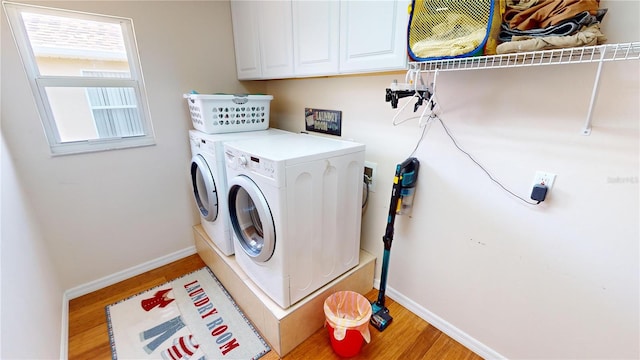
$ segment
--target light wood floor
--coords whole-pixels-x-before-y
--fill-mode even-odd
[[[134,295],[206,266],[197,254],[175,262],[70,301],[69,306],[69,359],[112,359],[107,328],[105,306]],[[387,305],[393,318],[393,322],[383,333],[370,326],[371,342],[364,345],[360,354],[355,359],[462,359],[476,360],[481,358],[432,326],[390,299],[387,299]],[[333,351],[329,342],[329,336],[325,328],[321,328],[308,339],[283,358],[287,360],[302,359],[340,359]],[[260,359],[267,360],[279,359],[277,354],[272,351]],[[371,300],[376,298],[377,290],[373,289],[365,296]]]

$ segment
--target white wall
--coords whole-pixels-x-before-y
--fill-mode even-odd
[[[639,75],[637,61],[605,65],[592,136],[580,136],[596,66],[584,65],[440,74],[438,94],[444,118],[462,145],[515,192],[527,197],[535,170],[553,171],[559,175],[548,200],[539,207],[526,206],[503,192],[453,146],[437,123],[433,125],[417,153],[422,165],[413,216],[398,218],[391,260],[389,292],[417,306],[417,311],[441,317],[449,325],[482,346],[510,358],[638,358],[638,171]],[[8,345],[6,326],[21,326],[5,314],[5,267],[44,266],[44,273],[26,273],[27,280],[46,287],[40,289],[53,303],[43,326],[49,337],[28,355],[49,357],[57,351],[60,290],[75,287],[192,245],[191,226],[199,221],[191,202],[190,187],[186,167],[190,156],[187,138],[188,116],[182,93],[195,89],[201,92],[240,92],[245,88],[236,80],[228,2],[219,1],[46,2],[42,4],[133,18],[158,145],[153,147],[51,158],[19,58],[2,14],[2,132],[5,140],[2,163],[3,190],[6,178],[12,179],[11,201],[2,200],[3,359],[25,342]],[[390,125],[394,112],[384,100],[384,88],[394,79],[403,79],[404,73],[245,83],[251,89],[260,89],[275,95],[271,118],[275,127],[302,131],[304,106],[343,110],[343,135],[367,144],[367,159],[378,164],[378,185],[364,218],[362,247],[380,256],[394,167],[414,148],[420,130],[414,120],[396,128]],[[640,32],[635,19],[639,2],[601,1],[609,9],[603,29],[612,42],[640,40]],[[9,204],[20,211],[18,225],[5,229]],[[21,241],[8,248],[4,234],[13,229]],[[21,264],[4,261],[9,256]],[[634,182],[615,182],[618,177]]]
[[[640,77],[638,61],[605,64],[590,137],[581,135],[596,70],[595,64],[497,70],[486,70],[440,73],[438,81],[438,101],[442,108],[441,116],[462,146],[475,156],[493,175],[518,194],[528,199],[535,170],[543,170],[559,174],[547,200],[539,206],[527,205],[503,191],[453,145],[439,124],[432,125],[416,154],[422,164],[412,217],[397,217],[387,292],[430,320],[440,320],[439,325],[485,355],[518,359],[587,358],[628,359],[640,357],[639,344],[639,161]],[[421,131],[415,119],[397,127],[390,125],[395,112],[384,100],[384,89],[395,79],[404,80],[404,71],[392,74],[296,80],[269,81],[266,92],[275,96],[271,116],[276,126],[293,131],[304,130],[304,107],[343,110],[343,137],[366,143],[366,159],[378,164],[377,187],[363,221],[362,247],[380,257],[395,165],[405,159],[416,145]],[[639,2],[603,1],[601,6],[610,8],[602,27],[611,42],[640,41]]]
[[[236,80],[229,3],[222,1],[128,1],[68,2],[46,1],[38,4],[49,6],[133,18],[157,145],[148,147],[87,154],[51,157],[28,83],[3,13],[2,18],[2,77],[3,129],[8,150],[15,160],[16,171],[20,176],[26,195],[34,204],[34,216],[50,249],[51,257],[59,272],[61,287],[69,289],[186,248],[193,245],[191,226],[200,222],[191,198],[188,168],[190,153],[187,130],[191,127],[187,106],[182,94],[194,89],[202,93],[221,92],[244,92],[244,86]]]
[[[53,359],[59,357],[60,349],[63,287],[61,287],[58,275],[49,255],[49,249],[35,220],[33,209],[26,194],[21,180],[15,170],[14,161],[5,147],[4,134],[0,130],[0,223],[2,224],[0,234],[0,287],[0,316],[1,320],[0,337],[0,359]],[[2,88],[2,94],[8,89]],[[4,118],[4,106],[1,118]]]

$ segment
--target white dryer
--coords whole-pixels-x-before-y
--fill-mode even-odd
[[[226,255],[234,254],[234,249],[231,235],[226,197],[227,191],[223,150],[222,144],[226,141],[264,137],[290,133],[285,131],[276,129],[268,129],[266,130],[236,133],[208,134],[194,130],[189,130],[190,143],[192,155],[190,170],[194,198],[200,213],[201,223],[205,231],[214,244]]]
[[[224,143],[227,168],[229,210],[237,263],[257,285],[281,307],[287,308],[358,264],[359,259],[364,155],[365,146],[359,143],[303,134],[289,134],[273,137]]]

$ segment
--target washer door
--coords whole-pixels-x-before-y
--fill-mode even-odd
[[[218,214],[218,195],[213,175],[206,161],[202,155],[199,154],[192,157],[191,164],[191,174],[193,193],[196,203],[203,218],[208,221],[216,221]]]
[[[229,196],[228,196],[230,219],[235,234],[244,252],[256,262],[265,262],[270,259],[273,254],[275,247],[275,229],[271,212],[266,199],[257,185],[248,177],[244,175],[239,175],[230,180],[229,187]]]

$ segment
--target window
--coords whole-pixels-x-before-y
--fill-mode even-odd
[[[144,133],[136,107],[135,94],[131,88],[88,88],[86,92],[89,104],[98,135],[101,138],[119,137],[142,136]],[[82,75],[86,76],[128,78],[129,74],[125,72],[90,71],[84,70]]]
[[[29,80],[52,153],[56,155],[151,145],[155,144],[131,19],[100,15],[7,2],[3,2],[4,7]]]

